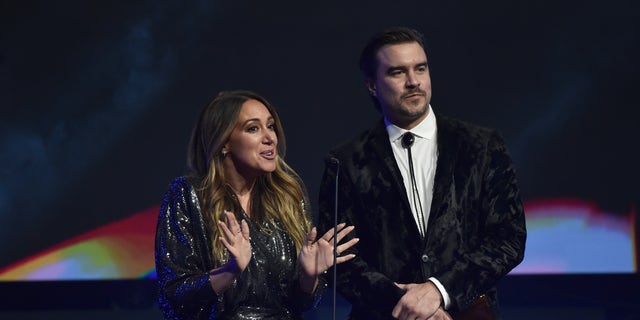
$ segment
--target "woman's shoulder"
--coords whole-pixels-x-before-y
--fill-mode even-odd
[[[191,176],[177,176],[179,177],[175,177],[169,185],[169,189],[172,190],[195,189],[200,183],[201,179]]]
[[[199,179],[189,176],[180,176],[173,179],[168,188],[165,194],[165,200],[179,198],[183,199],[187,199],[192,196],[197,194],[196,190],[197,190],[199,183]]]
[[[178,219],[184,219],[189,221],[203,218],[200,217],[200,201],[196,185],[189,177],[178,177],[173,179],[163,197],[161,208],[161,213],[168,218],[171,217],[182,217]]]
[[[193,187],[192,183],[189,181],[188,177],[184,176],[178,176],[180,177],[175,177],[169,185],[168,190],[169,193],[182,193],[186,190],[192,189]]]

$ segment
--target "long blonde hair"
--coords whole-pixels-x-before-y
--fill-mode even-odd
[[[192,131],[188,154],[188,165],[190,172],[200,183],[196,186],[201,206],[201,210],[210,231],[214,257],[219,265],[227,260],[226,251],[220,240],[222,232],[216,221],[223,220],[223,210],[233,211],[239,221],[242,216],[242,209],[233,191],[228,184],[226,175],[222,165],[223,159],[222,148],[230,136],[237,121],[241,108],[245,102],[252,99],[260,102],[266,106],[275,122],[275,130],[278,140],[278,151],[275,171],[261,175],[257,180],[251,194],[252,221],[261,228],[265,221],[269,226],[278,227],[278,221],[294,240],[298,253],[301,248],[311,225],[309,217],[308,198],[304,185],[300,177],[284,160],[286,146],[284,134],[279,117],[275,109],[266,99],[251,91],[240,90],[220,92],[201,112]]]

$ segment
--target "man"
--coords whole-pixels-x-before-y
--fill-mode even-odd
[[[319,230],[327,230],[333,227],[335,180],[338,173],[338,220],[355,226],[354,236],[360,239],[359,244],[350,250],[357,257],[337,267],[337,291],[352,304],[350,319],[480,319],[498,317],[496,282],[523,260],[526,235],[525,219],[514,170],[503,140],[496,131],[476,126],[435,114],[430,104],[431,86],[428,62],[421,34],[411,29],[400,27],[385,30],[371,38],[361,55],[360,66],[368,90],[383,118],[371,128],[355,138],[332,150],[320,189]]]

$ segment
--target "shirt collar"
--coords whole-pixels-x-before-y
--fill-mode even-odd
[[[401,138],[401,137],[405,132],[410,131],[415,135],[420,138],[424,138],[430,140],[434,140],[436,135],[436,120],[435,115],[430,104],[428,107],[428,114],[426,118],[422,121],[415,127],[410,130],[403,129],[393,124],[385,117],[384,120],[388,134],[389,134],[390,141],[394,142]]]

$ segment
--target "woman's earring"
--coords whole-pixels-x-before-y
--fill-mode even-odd
[[[227,151],[222,151],[221,154],[222,152],[222,156],[223,158],[226,157],[227,153]]]

